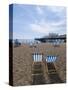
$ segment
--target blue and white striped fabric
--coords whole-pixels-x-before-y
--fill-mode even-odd
[[[33,61],[36,62],[41,62],[43,58],[42,54],[36,53],[34,53],[33,56]],[[46,62],[54,62],[57,58],[57,57],[52,55],[51,57],[51,55],[46,57],[45,56]]]
[[[42,54],[35,53],[34,55],[33,53],[33,58],[34,62],[38,62],[42,61]]]
[[[47,56],[46,59],[47,62],[53,62],[58,58],[55,56]]]

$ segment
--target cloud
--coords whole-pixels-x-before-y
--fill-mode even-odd
[[[52,22],[48,23],[50,22],[46,22],[43,20],[37,23],[30,24],[30,27],[32,31],[36,32],[47,35],[49,33],[53,33],[53,32],[61,34],[60,33],[62,34],[65,33],[66,29],[65,31],[66,28],[65,23],[66,22],[62,20],[62,21],[57,22],[53,23],[55,22],[50,23]]]
[[[49,6],[51,7],[47,7],[48,10],[61,18],[64,17],[65,19],[66,12],[65,7],[53,6]]]
[[[37,5],[37,9],[36,7],[38,13],[40,13],[38,14],[42,16],[42,18],[40,18],[39,22],[37,19],[36,22],[30,24],[30,27],[33,32],[37,32],[42,34],[46,34],[47,35],[49,33],[53,33],[53,32],[57,33],[62,34],[66,33],[66,13],[64,12],[66,12],[64,7],[59,7],[55,6],[57,7],[53,6],[48,6],[50,7],[47,6],[46,8],[42,8],[38,6]],[[54,19],[49,19],[53,17],[56,17],[56,19],[52,18]],[[49,17],[46,17],[46,13],[48,16]],[[48,14],[53,13],[50,15]],[[45,19],[44,17],[45,15]],[[52,16],[51,17],[51,15],[52,15]],[[58,20],[57,21],[57,19],[58,19]]]
[[[35,37],[39,35],[40,36],[47,35],[49,33],[53,33],[53,32],[61,34],[64,34],[66,31],[66,12],[64,7],[52,6],[40,6],[36,5],[38,6],[33,5],[35,6],[26,5],[22,6],[18,5],[20,6],[15,6],[18,8],[14,8],[14,12],[13,17],[14,17],[13,22],[13,29],[15,33],[13,36],[15,37],[13,38],[31,38]]]
[[[43,9],[39,6],[37,6],[36,9],[38,14],[42,15],[43,13]]]
[[[64,7],[54,6],[49,6],[51,7],[46,7],[53,12],[55,12],[59,13],[64,11],[66,9]]]

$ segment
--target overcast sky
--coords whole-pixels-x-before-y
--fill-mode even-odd
[[[16,38],[19,39],[32,39],[44,36],[48,34],[48,33],[52,33],[65,34],[66,32],[66,9],[65,7],[53,6],[47,6],[31,5],[15,4],[13,6],[13,38],[16,39]]]

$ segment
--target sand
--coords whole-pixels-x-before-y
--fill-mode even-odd
[[[56,69],[59,75],[59,76],[61,79],[62,80],[65,82],[66,82],[66,45],[65,43],[61,44],[59,44],[61,45],[56,47],[52,44],[48,43],[40,43],[36,45],[36,47],[24,44],[21,44],[23,45],[17,47],[13,47],[13,85],[15,86],[19,85],[17,86],[22,85],[31,85],[32,81],[32,71],[33,59],[32,54],[36,52],[39,53],[41,53],[43,56],[43,60],[45,63],[45,60],[44,60],[46,56],[50,55],[54,55],[57,56],[57,59],[54,63]],[[48,84],[48,78],[47,73],[46,75],[47,69],[46,64],[43,64],[44,74],[44,76],[47,81]]]

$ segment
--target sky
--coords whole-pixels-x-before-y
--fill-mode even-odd
[[[46,6],[34,5],[18,4],[14,4],[13,7],[13,38],[16,39],[32,39],[42,37],[48,35],[49,33],[53,33],[64,34],[66,33],[66,8],[61,6]],[[11,19],[11,14],[10,17]]]

